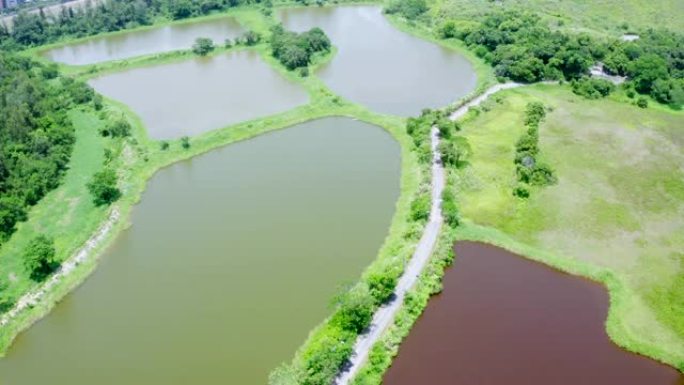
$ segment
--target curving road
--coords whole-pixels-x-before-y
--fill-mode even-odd
[[[403,303],[405,295],[415,284],[420,274],[428,262],[436,243],[443,221],[441,209],[441,195],[446,183],[445,171],[441,162],[438,150],[439,138],[437,127],[433,127],[431,131],[431,146],[433,154],[432,173],[432,202],[429,220],[413,255],[396,286],[393,300],[379,308],[376,312],[367,331],[359,336],[354,346],[349,365],[339,374],[334,383],[338,385],[348,385],[367,358],[371,348],[379,340],[383,333],[392,323],[397,312]],[[461,106],[450,115],[450,120],[456,120],[464,116],[470,108],[480,104],[493,94],[502,90],[522,86],[522,84],[511,82],[495,85],[488,89],[484,93]]]

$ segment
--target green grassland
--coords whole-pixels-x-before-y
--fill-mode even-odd
[[[462,214],[467,221],[459,236],[465,239],[485,240],[509,248],[567,271],[600,280],[609,286],[613,304],[607,330],[616,342],[628,348],[657,358],[684,369],[684,286],[681,278],[684,273],[684,136],[684,113],[659,108],[641,109],[622,101],[619,95],[610,100],[585,100],[571,93],[567,87],[538,85],[502,92],[491,99],[477,112],[471,112],[464,120],[463,135],[469,140],[473,152],[469,166],[452,174]],[[531,101],[541,101],[551,110],[540,127],[540,147],[543,160],[555,169],[559,180],[556,185],[533,189],[528,199],[517,198],[511,193],[515,184],[514,145],[524,130],[523,119],[525,105]]]
[[[676,31],[684,31],[684,2],[677,0],[536,0],[435,0],[431,5],[431,15],[433,19],[449,18],[470,21],[496,9],[518,9],[535,11],[543,15],[551,24],[566,30],[580,32],[608,32],[613,34],[638,31],[649,28],[666,28]]]

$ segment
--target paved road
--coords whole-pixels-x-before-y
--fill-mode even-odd
[[[412,257],[405,269],[396,287],[394,300],[380,307],[375,314],[367,331],[359,336],[354,346],[349,365],[346,370],[340,373],[335,382],[336,385],[348,385],[367,358],[371,348],[379,340],[383,333],[392,323],[396,314],[402,305],[405,295],[415,284],[420,274],[428,262],[436,243],[443,221],[441,209],[441,197],[445,184],[445,172],[440,159],[440,155],[437,149],[439,142],[438,129],[434,126],[431,131],[431,146],[433,154],[432,171],[432,204],[428,223]],[[518,87],[523,85],[511,82],[496,85],[454,111],[450,117],[451,120],[456,120],[464,116],[470,107],[477,106],[493,94],[501,90]]]

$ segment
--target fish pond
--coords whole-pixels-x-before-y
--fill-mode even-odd
[[[684,377],[673,368],[644,357],[623,350],[609,340],[604,327],[609,301],[608,294],[602,285],[562,273],[494,246],[473,242],[458,242],[455,248],[456,256],[455,264],[445,272],[443,291],[431,299],[426,309],[402,344],[398,354],[382,383],[387,385],[442,384],[516,385],[541,384],[568,385],[582,384],[593,385],[611,384],[632,385],[683,385]]]

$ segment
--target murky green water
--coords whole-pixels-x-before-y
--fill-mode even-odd
[[[300,31],[316,26],[323,28],[339,51],[330,63],[322,67],[317,73],[333,91],[353,101],[364,105],[375,111],[404,116],[417,115],[423,108],[444,106],[473,91],[476,85],[476,76],[470,63],[461,55],[395,29],[382,14],[380,6],[361,6],[317,7],[286,9],[280,10],[277,15],[288,29]]]
[[[67,45],[47,51],[44,55],[52,60],[72,65],[83,65],[128,58],[142,55],[165,52],[182,49],[190,49],[196,38],[201,37],[207,37],[222,45],[226,38],[233,39],[245,31],[233,17],[225,17],[205,21],[175,24],[132,32],[117,34],[88,40],[81,43]]]
[[[177,138],[186,135],[190,136],[238,122],[285,111],[308,102],[308,95],[301,86],[286,79],[261,60],[257,53],[250,51],[237,51],[206,58],[196,58],[185,61],[123,71],[91,80],[90,84],[100,93],[126,104],[141,117],[150,136],[157,139]]]
[[[153,177],[131,219],[132,227],[123,233],[103,257],[98,269],[81,287],[67,297],[47,317],[18,337],[6,357],[0,360],[0,382],[4,385],[84,385],[265,384],[268,372],[281,362],[289,359],[311,329],[330,313],[326,305],[340,283],[355,281],[365,266],[373,260],[388,230],[399,190],[400,146],[381,128],[344,118],[331,118],[310,122],[232,145],[166,168]]]

